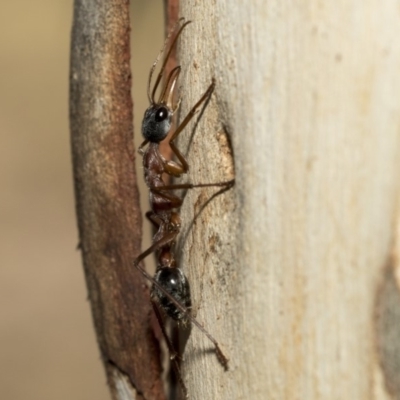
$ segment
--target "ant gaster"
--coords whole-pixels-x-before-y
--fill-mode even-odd
[[[229,188],[233,185],[233,181],[202,184],[166,184],[161,177],[164,173],[170,176],[179,177],[187,172],[189,167],[186,159],[173,142],[187,125],[203,103],[211,96],[215,85],[214,80],[201,98],[193,107],[171,136],[168,143],[178,161],[167,160],[160,154],[159,143],[166,138],[171,128],[173,116],[180,104],[180,100],[174,104],[174,90],[181,70],[180,66],[175,67],[169,74],[162,89],[158,101],[155,100],[156,91],[161,81],[167,61],[178,38],[183,30],[191,21],[187,21],[180,28],[172,42],[161,67],[152,90],[151,85],[152,77],[157,64],[175,28],[169,34],[162,49],[150,71],[148,85],[148,95],[150,106],[145,112],[142,127],[142,133],[145,140],[139,148],[139,153],[143,155],[143,162],[145,181],[150,191],[150,201],[151,211],[146,213],[146,217],[153,223],[157,230],[153,238],[153,245],[137,257],[134,262],[135,267],[152,283],[151,295],[153,307],[169,349],[170,355],[176,374],[186,396],[187,391],[180,375],[179,366],[176,359],[177,355],[166,333],[159,307],[170,317],[176,321],[181,322],[189,321],[198,327],[209,339],[214,344],[217,358],[226,370],[228,360],[221,350],[217,342],[205,328],[190,314],[191,302],[189,283],[185,275],[178,266],[174,256],[173,247],[181,226],[180,216],[176,210],[181,207],[183,199],[170,192],[176,189],[189,189],[197,187],[209,187],[213,186]],[[138,264],[152,252],[157,252],[157,266],[154,278]],[[183,20],[179,19],[178,24]]]

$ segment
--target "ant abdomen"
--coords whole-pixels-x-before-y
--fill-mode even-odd
[[[191,308],[191,300],[189,283],[183,272],[178,267],[161,267],[156,273],[154,280],[180,304],[187,310]],[[155,295],[160,305],[169,317],[173,318],[175,320],[185,320],[188,316],[183,312],[169,299],[159,290],[153,285],[152,292],[153,296]]]

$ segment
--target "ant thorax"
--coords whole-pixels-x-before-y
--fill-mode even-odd
[[[164,164],[165,166],[165,161],[164,157],[160,154],[159,147],[158,143],[153,143],[151,142],[146,149],[143,155],[143,165],[145,182],[148,187],[157,187],[166,186],[162,179],[162,175],[165,171]]]

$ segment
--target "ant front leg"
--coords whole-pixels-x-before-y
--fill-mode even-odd
[[[211,84],[203,95],[200,99],[192,108],[184,119],[172,135],[169,141],[169,145],[175,155],[179,159],[179,164],[172,161],[167,161],[164,167],[167,174],[175,176],[179,176],[184,173],[187,173],[189,167],[188,163],[186,159],[177,147],[174,142],[174,141],[187,125],[196,113],[201,105],[210,97],[215,87],[215,82],[214,78]]]
[[[150,142],[147,139],[143,141],[141,145],[140,145],[138,149],[138,153],[143,156],[145,152],[144,147]]]

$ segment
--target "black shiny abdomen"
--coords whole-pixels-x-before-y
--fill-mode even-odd
[[[155,277],[155,281],[161,286],[180,304],[188,310],[191,306],[191,300],[189,283],[186,277],[179,268],[164,267],[157,271]],[[153,285],[152,290],[152,294],[157,298],[160,305],[166,313],[169,316],[175,320],[180,320],[185,319],[185,313],[178,309],[175,304],[171,301],[159,290]]]

